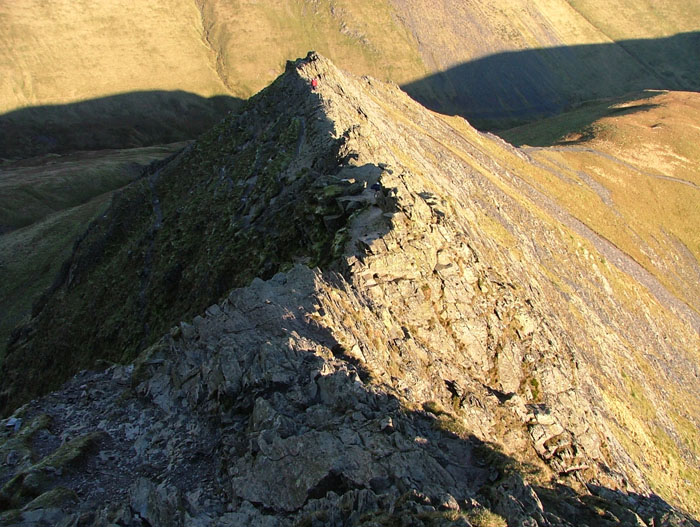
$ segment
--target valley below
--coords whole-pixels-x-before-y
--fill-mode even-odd
[[[208,0],[122,6],[27,1],[1,6],[0,113],[0,410],[0,525],[215,525],[693,526],[700,515],[700,84],[700,11],[681,2],[617,2],[605,8],[595,0],[508,3],[296,0],[286,3]]]

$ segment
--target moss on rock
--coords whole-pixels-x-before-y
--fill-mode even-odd
[[[338,164],[341,139],[328,133],[332,125],[317,117],[320,100],[291,66],[286,74],[245,104],[240,112],[226,118],[170,163],[153,171],[115,196],[108,211],[92,224],[76,248],[52,292],[44,297],[29,326],[17,332],[1,368],[5,381],[0,398],[0,406],[5,413],[27,399],[55,388],[80,369],[96,367],[97,361],[127,362],[179,321],[191,318],[235,288],[247,285],[255,276],[265,279],[301,260],[312,266],[328,265],[342,250],[344,228],[350,214],[335,199],[358,189],[332,175]]]
[[[21,507],[41,496],[46,494],[44,502],[59,497],[62,493],[58,491],[53,494],[47,494],[54,489],[50,488],[55,484],[55,474],[68,470],[81,460],[94,446],[102,436],[102,432],[94,432],[73,439],[63,444],[55,451],[30,467],[17,473],[0,490],[0,502],[6,508],[16,508]]]

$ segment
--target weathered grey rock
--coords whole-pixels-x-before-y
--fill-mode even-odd
[[[147,525],[155,526],[181,525],[184,519],[182,512],[183,506],[180,492],[176,487],[162,484],[158,485],[145,478],[139,478],[130,489],[130,507],[134,517]]]
[[[651,340],[644,313],[624,308],[619,298],[587,294],[589,263],[572,256],[568,231],[547,223],[520,199],[508,155],[497,161],[487,155],[495,143],[473,131],[469,141],[446,121],[423,110],[394,87],[345,75],[324,59],[314,56],[289,66],[286,79],[264,96],[285,98],[284,88],[322,77],[321,89],[306,93],[305,133],[296,150],[305,154],[304,168],[315,171],[319,227],[335,229],[338,215],[324,212],[327,205],[350,213],[335,241],[335,261],[321,271],[299,262],[267,280],[258,279],[232,292],[189,322],[181,322],[129,365],[79,374],[61,390],[31,403],[16,413],[22,428],[3,427],[0,454],[5,515],[0,524],[52,521],[74,526],[385,525],[471,525],[470,512],[489,509],[514,526],[582,525],[602,509],[626,523],[698,524],[650,494],[647,480],[617,440],[604,389],[618,380],[614,359]],[[49,480],[8,485],[11,479],[61,452],[61,445],[82,437],[99,437],[80,459],[79,470],[52,471]],[[22,511],[36,496],[15,502],[18,487],[40,495],[59,486],[76,493],[75,504]],[[662,342],[660,354],[672,370],[671,348]],[[602,322],[617,312],[614,338]],[[567,272],[559,269],[562,254],[571,259]],[[565,291],[554,286],[552,277],[568,284]],[[694,342],[681,329],[678,342]],[[606,344],[604,355],[591,342]],[[358,122],[358,107],[367,118]]]

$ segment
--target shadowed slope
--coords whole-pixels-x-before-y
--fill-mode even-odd
[[[445,71],[403,85],[403,89],[422,104],[441,113],[462,115],[479,128],[503,128],[557,113],[577,103],[593,99],[614,97],[645,89],[700,90],[700,80],[695,66],[700,60],[700,32],[690,32],[666,38],[629,40],[612,43],[576,45],[498,53],[450,68]]]
[[[91,221],[108,206],[112,192],[139,177],[151,162],[168,157],[186,146],[180,143],[169,145],[122,150],[103,150],[91,152],[79,152],[62,156],[54,154],[3,165],[0,171],[0,271],[2,275],[0,282],[0,362],[4,354],[6,343],[11,331],[22,318],[30,314],[33,302],[50,286],[62,264],[70,255],[75,241],[85,230]]]
[[[193,327],[180,322],[226,296],[235,303],[253,293],[261,298],[261,308],[245,308],[247,316],[261,320],[278,295],[254,277],[265,279],[282,270],[268,285],[296,295],[315,265],[313,312],[291,308],[283,316],[314,321],[332,333],[338,360],[362,365],[364,379],[408,405],[452,408],[458,418],[446,426],[464,426],[480,439],[497,438],[508,454],[544,465],[555,480],[581,488],[584,483],[648,493],[651,489],[694,512],[700,509],[700,469],[694,461],[700,422],[698,385],[694,381],[700,361],[692,323],[697,318],[672,302],[663,302],[624,265],[632,260],[618,249],[614,260],[602,258],[596,233],[582,225],[526,181],[535,168],[522,152],[492,136],[479,133],[462,119],[429,113],[394,86],[340,72],[333,64],[317,55],[289,64],[285,74],[170,163],[116,197],[111,209],[88,231],[30,324],[17,331],[1,373],[8,379],[2,398],[6,411],[38,392],[51,388],[97,359],[128,360],[170,328],[164,346],[143,364],[156,375],[141,393],[150,394],[170,413],[189,397],[198,409],[214,408],[250,385],[221,379],[237,379],[238,362],[222,358],[221,370],[215,361],[235,348],[225,344],[239,338],[245,339],[250,325],[228,311],[226,302],[207,310],[207,319],[233,318],[230,336],[212,329],[212,341],[197,337],[203,318],[193,318]],[[273,343],[297,341],[281,330],[243,347],[273,391],[295,368],[274,359],[281,347]],[[250,484],[246,499],[287,510],[305,502],[305,495],[265,495],[259,481],[242,475],[249,461],[255,470],[276,475],[274,466],[241,455],[231,473],[238,482]],[[317,481],[343,492],[354,486],[336,472]],[[167,338],[197,343],[186,357]],[[317,348],[301,336],[291,353]],[[272,447],[274,460],[293,459]],[[252,284],[230,295],[231,286]],[[177,368],[169,358],[171,354],[182,359]]]
[[[32,346],[30,367],[23,352],[9,352],[2,367],[19,378],[33,378],[20,391],[55,388],[78,369],[92,366],[97,358],[127,362],[181,318],[192,317],[236,286],[244,285],[256,276],[268,277],[299,258],[318,264],[332,257],[334,234],[343,224],[343,209],[335,205],[335,195],[311,184],[334,162],[339,142],[329,135],[330,125],[312,118],[317,99],[300,79],[288,75],[247,102],[238,113],[226,118],[164,167],[158,167],[114,196],[108,210],[89,227],[48,293],[34,305],[42,336],[37,339],[20,329],[13,337],[19,347]],[[51,375],[42,374],[40,364],[50,367]]]
[[[119,149],[155,145],[193,139],[219,121],[230,111],[240,105],[240,100],[227,96],[218,96],[207,99],[195,94],[179,91],[150,91],[127,93],[61,105],[29,107],[13,111],[0,116],[0,158],[25,158],[53,152],[62,153],[79,150]]]

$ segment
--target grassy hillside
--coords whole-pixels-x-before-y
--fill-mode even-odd
[[[52,283],[64,261],[69,257],[76,238],[84,232],[88,225],[108,204],[113,191],[134,180],[150,162],[170,156],[182,147],[182,143],[165,146],[118,151],[85,152],[62,156],[54,155],[6,164],[0,170],[0,224],[4,232],[0,233],[0,339],[0,363],[11,330],[22,318],[30,314],[32,304]]]
[[[623,40],[633,38],[652,38],[662,36],[668,36],[681,32],[698,31],[698,21],[700,17],[700,5],[694,2],[685,2],[669,0],[639,0],[632,2],[625,0],[567,0],[568,4],[591,24],[607,37],[613,40]]]
[[[696,170],[700,163],[700,130],[696,125],[700,120],[700,94],[688,92],[645,92],[636,96],[588,104],[572,112],[506,132],[503,136],[522,147],[541,169],[531,172],[530,182],[554,198],[589,227],[621,248],[654,275],[670,290],[695,310],[700,313],[700,216],[700,178]]]
[[[700,188],[693,186],[698,175],[691,176],[684,170],[698,165],[698,152],[686,148],[681,137],[691,129],[688,139],[693,144],[699,98],[697,93],[647,93],[637,101],[622,100],[588,105],[574,113],[508,132],[511,137],[547,138],[560,137],[563,144],[508,153],[492,142],[492,136],[470,132],[464,121],[456,117],[442,118],[480,145],[496,165],[517,167],[517,177],[504,179],[503,183],[520,180],[524,196],[539,196],[539,205],[558,218],[572,218],[567,222],[578,234],[588,233],[584,243],[571,232],[571,253],[558,255],[549,275],[555,288],[569,294],[569,309],[582,329],[595,318],[580,308],[587,302],[603,305],[612,298],[619,305],[595,322],[602,334],[578,343],[590,352],[589,360],[596,364],[591,373],[599,385],[613,433],[646,478],[654,492],[696,514],[700,509],[700,489],[698,408],[691,395],[700,358],[697,347],[699,326],[686,332],[684,336],[672,329],[680,318],[673,314],[673,305],[687,306],[685,312],[697,318],[700,278],[697,205]],[[634,343],[620,339],[613,331],[631,313],[644,313],[631,330],[651,333],[648,338]],[[605,246],[623,249],[659,280],[661,287],[652,280],[637,281],[643,275],[600,248]],[[603,278],[604,287],[586,300],[585,290],[575,284],[577,279],[591,279],[596,275]],[[577,276],[571,265],[577,260],[590,262],[596,272],[585,277]],[[518,248],[499,225],[494,231],[494,239],[518,252]],[[670,129],[668,144],[662,134],[654,137],[654,125],[660,121]],[[686,361],[681,370],[675,370],[675,361]],[[663,288],[675,295],[663,297]],[[577,132],[572,123],[583,125]],[[683,369],[685,380],[677,375]]]
[[[230,111],[238,107],[240,103],[238,99],[227,96],[205,98],[191,93],[179,91],[146,91],[115,95],[66,104],[37,106],[15,110],[0,116],[0,159],[14,160],[38,156],[49,153],[65,153],[77,151],[134,148],[194,139],[219,121]]]
[[[213,54],[203,41],[200,14],[193,2],[184,0],[169,0],[158,2],[112,0],[97,3],[86,0],[22,0],[0,3],[0,113],[24,107],[48,104],[62,104],[126,92],[158,90],[183,90],[207,97],[227,92],[216,73]]]
[[[696,35],[700,27],[700,5],[696,2],[640,0],[641,1],[616,0],[605,2],[598,0],[569,0],[569,4],[587,21],[610,39],[619,42],[635,39],[653,39],[687,33],[695,33],[694,43],[689,47],[685,45],[677,45],[667,54],[651,46],[634,47],[620,44],[626,51],[649,70],[668,78],[675,78],[679,83],[698,82],[697,69],[697,55],[700,44],[700,35]]]
[[[694,74],[698,56],[697,37],[677,34],[700,28],[700,14],[686,10],[682,24],[665,21],[666,11],[648,9],[645,15],[626,20],[622,29],[611,38],[595,19],[592,23],[580,10],[563,0],[533,3],[523,1],[478,3],[388,1],[382,2],[312,2],[299,0],[282,4],[267,2],[228,2],[213,0],[200,2],[208,41],[217,54],[217,68],[235,95],[244,97],[266,85],[280,72],[285,58],[303,55],[306,49],[318,49],[348,71],[401,83],[407,92],[439,112],[461,114],[482,127],[501,128],[517,120],[524,121],[559,112],[573,103],[647,88],[700,89],[700,82]],[[682,10],[682,2],[675,1],[673,10]],[[658,28],[654,20],[665,20]],[[580,8],[595,9],[587,4]]]
[[[25,317],[30,316],[32,304],[52,283],[62,264],[70,255],[71,249],[76,239],[85,230],[92,219],[105,209],[109,202],[110,194],[104,194],[94,198],[86,203],[54,213],[31,225],[0,236],[0,273],[3,278],[0,282],[0,364],[3,357],[8,339],[13,328]]]
[[[700,312],[700,213],[699,143],[700,94],[688,92],[667,92],[649,91],[621,98],[588,103],[568,113],[504,132],[502,136],[523,148],[532,167],[523,173],[529,183],[551,197],[572,215],[630,255],[695,312]],[[653,490],[663,496],[674,496],[685,507],[697,513],[700,508],[700,471],[688,465],[688,460],[699,459],[698,429],[692,417],[697,411],[688,403],[687,382],[679,382],[666,367],[662,367],[651,343],[639,347],[631,357],[617,359],[618,382],[604,383],[605,401],[614,419],[613,432],[651,483]],[[674,343],[675,336],[663,329],[656,334],[654,341]],[[640,304],[639,297],[626,293],[629,310]],[[650,309],[648,324],[659,320],[660,312]],[[640,302],[647,310],[652,306],[647,302]],[[693,339],[697,350],[697,333]],[[693,362],[700,360],[696,353]]]
[[[700,11],[680,0],[662,2],[617,0],[612,7],[595,0],[528,2],[524,0],[481,3],[471,2],[383,0],[293,0],[281,3],[272,1],[174,0],[159,3],[114,1],[106,3],[25,0],[0,6],[0,113],[39,105],[62,104],[133,92],[183,90],[199,96],[231,95],[245,99],[265,86],[281,72],[285,61],[315,48],[349,71],[401,83],[413,94],[441,111],[472,117],[490,107],[490,125],[497,126],[520,109],[517,104],[554,111],[572,102],[644,88],[688,89],[699,82],[694,74],[697,57],[696,40],[669,39],[677,34],[700,29]],[[531,92],[522,87],[522,76],[544,85],[547,90]],[[490,92],[509,87],[513,100],[489,97]],[[486,76],[477,68],[458,69],[485,60]],[[646,40],[649,46],[624,43]],[[154,105],[154,115],[167,107]],[[657,46],[656,39],[662,39],[670,45]]]
[[[100,3],[66,0],[23,0],[0,3],[0,158],[18,159],[51,152],[136,147],[192,139],[212,126],[236,105],[216,72],[214,55],[204,40],[200,12],[192,2],[176,0],[155,3],[114,0]]]
[[[283,3],[266,0],[261,2],[246,0],[234,3],[222,0],[200,0],[208,40],[218,54],[218,68],[235,95],[244,97],[256,92],[271,82],[282,70],[286,60],[305,55],[308,50],[314,49],[332,58],[344,68],[354,72],[402,82],[428,73],[419,54],[414,37],[395,15],[388,1],[323,1],[293,0]]]
[[[0,167],[0,234],[33,224],[54,213],[86,203],[97,196],[122,187],[137,177],[146,165],[154,160],[169,156],[186,145],[186,143],[175,143],[170,145],[124,150],[108,150],[88,152],[78,152],[61,156],[53,154],[5,164]]]
[[[694,72],[693,64],[700,60],[700,31],[653,39],[637,39],[605,43],[568,45],[501,52],[454,66],[438,74],[414,81],[403,86],[406,91],[426,106],[441,113],[462,115],[480,129],[499,130],[561,113],[592,99],[616,97],[646,89],[683,90],[700,90],[700,78]],[[653,66],[637,59],[637,56],[654,57]]]

